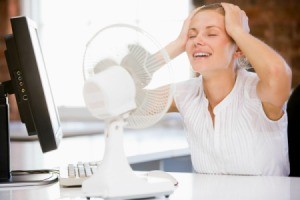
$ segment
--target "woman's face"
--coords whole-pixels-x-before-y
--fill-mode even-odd
[[[225,25],[224,16],[216,11],[210,10],[204,10],[206,11],[201,11],[194,16],[191,22],[189,29],[188,36],[189,38],[186,45],[186,51],[194,71],[202,74],[214,70],[225,69],[233,66],[234,60],[234,54],[237,48],[235,44],[227,33],[225,29]]]

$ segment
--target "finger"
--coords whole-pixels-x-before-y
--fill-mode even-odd
[[[232,4],[224,2],[221,2],[221,5],[227,7],[230,5],[232,5]]]
[[[200,7],[199,7],[193,10],[190,14],[188,18],[192,18],[203,6],[202,6]]]
[[[222,7],[226,10],[225,11],[227,10],[234,11],[241,11],[240,7],[236,5],[228,3],[221,3]]]
[[[236,5],[232,4],[223,2],[221,4],[224,9],[227,9],[232,8]]]

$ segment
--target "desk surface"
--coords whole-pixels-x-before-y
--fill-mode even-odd
[[[245,176],[225,176],[207,175],[184,173],[171,173],[176,177],[179,182],[179,185],[174,192],[169,198],[171,200],[215,200],[219,199],[226,200],[300,200],[300,178],[278,177]],[[80,188],[61,188],[58,183],[46,186],[23,188],[10,188],[0,189],[0,199],[17,200],[21,199],[24,200],[38,200],[42,199],[45,200],[49,199],[74,200],[79,200],[84,199]]]

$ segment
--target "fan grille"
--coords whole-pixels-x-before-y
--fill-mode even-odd
[[[87,45],[84,57],[83,69],[85,79],[91,78],[96,74],[112,66],[118,65],[124,67],[130,74],[134,81],[136,89],[136,100],[137,108],[131,111],[129,116],[127,119],[127,128],[144,128],[152,125],[158,122],[163,117],[170,107],[173,97],[173,88],[172,84],[159,85],[155,87],[149,88],[149,84],[153,82],[153,75],[166,66],[169,72],[165,78],[170,80],[166,82],[172,83],[172,71],[170,66],[168,54],[166,52],[149,34],[137,27],[124,24],[116,24],[103,28],[95,34],[87,44]]]

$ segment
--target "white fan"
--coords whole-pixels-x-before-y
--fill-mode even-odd
[[[148,127],[158,122],[165,114],[169,108],[173,97],[173,91],[172,84],[161,85],[153,82],[153,78],[160,69],[166,67],[170,69],[168,55],[149,34],[137,27],[124,24],[116,24],[104,28],[97,32],[87,44],[83,62],[85,83],[84,88],[84,99],[87,107],[94,116],[106,122],[106,133],[105,152],[101,164],[96,173],[82,183],[82,189],[85,195],[89,197],[97,196],[110,199],[139,198],[144,198],[163,195],[169,196],[174,190],[174,185],[168,180],[156,178],[143,178],[135,174],[132,170],[125,155],[123,145],[123,128],[143,128]],[[172,73],[168,73],[165,78],[172,82]]]

